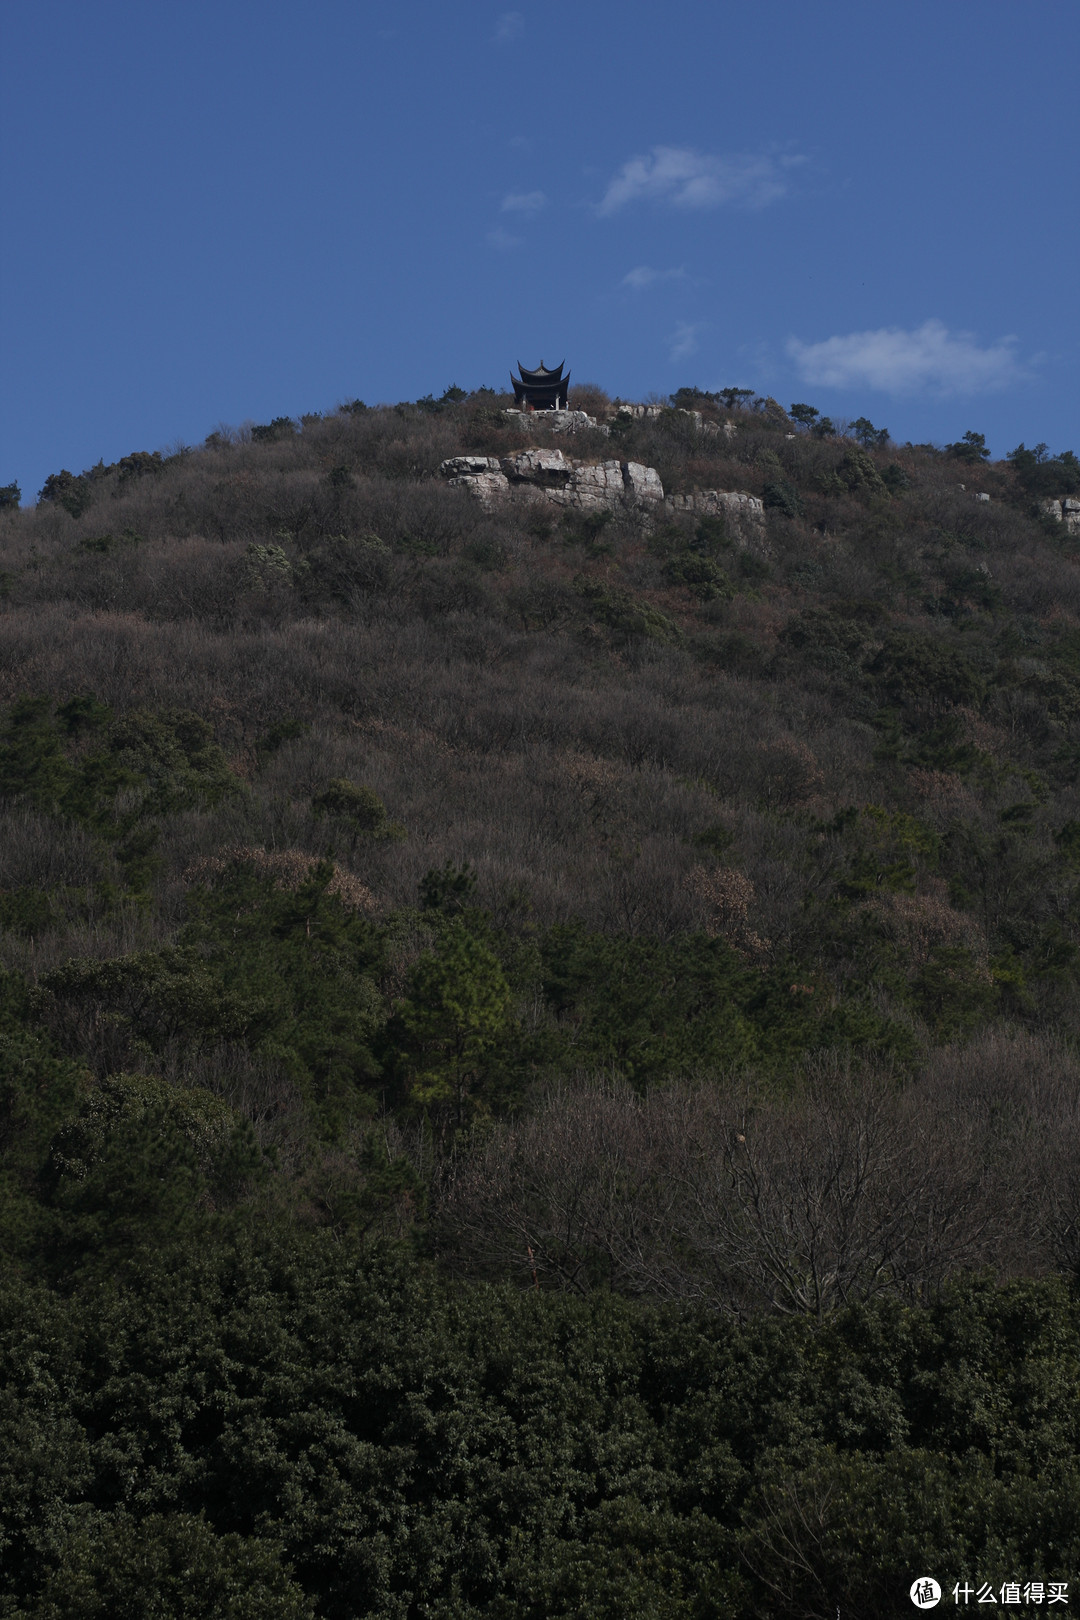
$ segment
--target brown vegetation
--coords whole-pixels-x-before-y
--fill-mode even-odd
[[[5,805],[0,833],[0,900],[38,888],[57,895],[45,922],[0,931],[0,965],[37,978],[72,957],[104,959],[165,944],[184,918],[187,888],[243,864],[291,890],[331,861],[331,894],[364,913],[412,907],[426,872],[468,862],[479,905],[525,949],[556,924],[669,941],[696,932],[727,942],[752,974],[778,973],[825,1018],[846,996],[905,1036],[887,1060],[833,1051],[778,1079],[671,1076],[667,1087],[637,1096],[620,1079],[561,1086],[454,1158],[439,1185],[440,1232],[460,1261],[572,1288],[600,1278],[616,1288],[810,1312],[887,1288],[920,1297],[952,1268],[989,1265],[1006,1274],[1079,1263],[1074,1043],[1080,1036],[1077,825],[1080,821],[1080,548],[1035,510],[1005,463],[973,470],[926,446],[877,446],[793,430],[783,412],[700,406],[715,433],[674,411],[637,423],[615,420],[603,390],[581,384],[570,403],[612,421],[612,440],[583,435],[574,452],[625,455],[658,468],[667,489],[738,488],[767,497],[768,560],[750,554],[718,525],[621,515],[600,528],[525,508],[490,514],[437,477],[444,457],[523,445],[498,396],[338,413],[259,435],[220,429],[203,448],[92,480],[84,501],[0,514],[0,702],[93,693],[116,711],[182,707],[208,720],[247,792],[162,813],[159,864],[139,902],[106,903],[115,857],[80,828],[24,803]],[[281,1069],[227,1044],[169,1072],[226,1092],[265,1130],[291,1107]],[[364,783],[403,838],[365,836],[317,808],[330,783]],[[671,557],[708,558],[727,584],[712,597],[681,582]]]

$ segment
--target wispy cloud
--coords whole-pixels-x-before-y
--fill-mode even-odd
[[[523,14],[517,11],[508,11],[499,16],[496,27],[496,40],[500,43],[506,43],[521,37],[524,32],[524,19]]]
[[[1003,338],[988,346],[980,346],[971,332],[949,330],[940,320],[930,319],[912,331],[893,327],[834,336],[810,345],[791,337],[786,350],[795,362],[804,381],[830,387],[864,386],[892,394],[907,394],[925,390],[943,394],[990,392],[1023,380],[1029,373],[1017,356],[1014,337]]]
[[[643,265],[632,269],[623,277],[621,285],[637,290],[642,290],[658,282],[685,279],[686,271],[683,267],[660,270]]]
[[[508,251],[521,245],[522,239],[500,227],[497,227],[487,233],[487,241],[490,246],[502,251]]]
[[[759,209],[787,194],[790,171],[806,160],[794,155],[753,154],[715,155],[680,147],[654,146],[648,155],[631,158],[610,182],[597,210],[602,215],[611,215],[627,205],[642,199],[666,203],[678,208],[703,210],[730,204]]]
[[[534,213],[543,209],[547,204],[546,195],[540,190],[524,193],[512,193],[504,197],[501,207],[504,212]]]
[[[700,325],[684,322],[679,322],[669,340],[670,344],[669,355],[670,361],[675,362],[696,354],[698,347],[698,334],[701,330]]]

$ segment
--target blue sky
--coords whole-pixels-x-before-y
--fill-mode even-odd
[[[974,427],[1000,456],[1021,440],[1080,450],[1080,207],[1073,65],[1080,57],[1078,0],[906,0],[904,5],[727,0],[544,0],[544,5],[352,0],[213,0],[6,0],[0,133],[0,485],[17,479],[28,502],[51,471],[202,438],[217,425],[329,409],[342,400],[391,401],[507,380],[511,364],[567,361],[575,377],[636,400],[686,385],[748,387],[840,416],[866,415],[900,439],[947,441]]]

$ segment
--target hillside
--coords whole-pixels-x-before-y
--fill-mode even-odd
[[[974,431],[947,447],[896,444],[866,420],[832,425],[808,408],[686,389],[659,409],[621,414],[598,387],[570,396],[597,424],[570,435],[506,416],[511,399],[485,392],[217,431],[201,446],[52,476],[32,509],[0,508],[0,1141],[11,1368],[47,1318],[73,1440],[38,1436],[1,1614],[108,1614],[107,1569],[151,1544],[164,1572],[201,1557],[222,1587],[265,1591],[259,1615],[829,1615],[844,1581],[845,1613],[888,1614],[908,1556],[990,1578],[1068,1571],[1074,1547],[1075,1283],[1080,1257],[1080,528],[1078,459],[1040,446],[992,463]],[[527,449],[624,469],[601,501],[552,499],[523,481],[493,499],[447,477],[454,457],[514,459]],[[1025,1381],[1035,1356],[1058,1392],[976,1422],[951,1387],[963,1317],[984,1312],[984,1375]],[[265,1455],[220,1413],[203,1435],[193,1369],[204,1352],[245,1365],[249,1422],[278,1437]],[[353,1415],[329,1341],[352,1367],[398,1353],[431,1412],[381,1385],[379,1438]],[[565,1405],[559,1454],[502,1456],[497,1488],[477,1434]],[[587,1420],[613,1455],[544,1517],[525,1479],[586,1469],[570,1431]],[[130,1351],[113,1418],[94,1406],[95,1298]],[[461,1377],[479,1452],[447,1485],[453,1416],[431,1385]],[[360,1445],[403,1447],[417,1472],[389,1524],[377,1502],[394,1468],[358,1458]],[[177,1402],[168,1443],[133,1394],[144,1362]],[[600,1411],[577,1378],[589,1342],[612,1380]],[[139,1457],[126,1494],[100,1449],[121,1435]],[[759,1426],[702,1415],[752,1385]],[[840,1528],[790,1554],[819,1498]],[[167,1316],[185,1373],[146,1347]],[[901,1503],[856,1572],[881,1499]],[[655,469],[665,498],[641,494],[627,468]],[[297,1390],[307,1437],[281,1438]],[[210,1348],[235,1299],[232,1348]],[[291,1371],[274,1395],[271,1339]],[[932,1510],[916,1481],[926,1469],[941,1485]],[[500,1513],[536,1546],[500,1540]],[[310,1447],[323,1483],[298,1485]],[[252,1504],[230,1496],[255,1467]]]

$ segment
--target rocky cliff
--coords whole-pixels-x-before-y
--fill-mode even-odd
[[[735,536],[747,544],[764,544],[765,520],[762,499],[746,492],[710,490],[666,497],[657,469],[635,462],[610,459],[592,463],[567,457],[561,449],[536,448],[501,457],[466,455],[446,459],[439,469],[451,486],[465,488],[488,507],[508,501],[545,502],[588,512],[630,507],[645,513],[687,512],[726,517]]]

